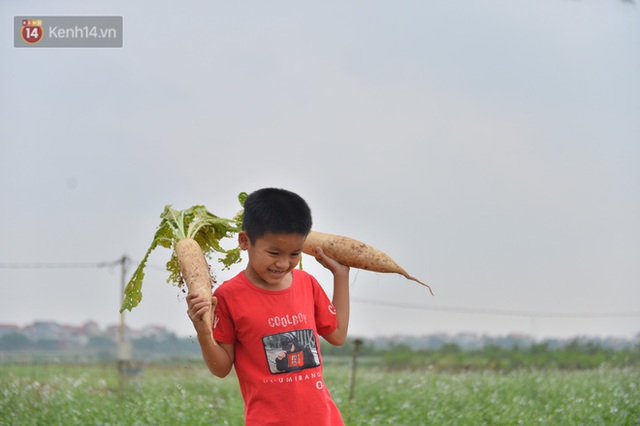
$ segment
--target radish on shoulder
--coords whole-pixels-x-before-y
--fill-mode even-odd
[[[305,241],[303,248],[303,252],[310,255],[314,255],[316,247],[320,247],[329,257],[346,266],[377,272],[386,273],[397,273],[409,279],[419,283],[428,288],[431,294],[433,295],[431,287],[410,275],[401,267],[387,254],[369,245],[351,238],[343,236],[311,231]]]

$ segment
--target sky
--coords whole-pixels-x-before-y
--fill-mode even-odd
[[[127,256],[126,280],[149,247],[165,204],[181,210],[201,203],[218,216],[231,217],[240,209],[236,195],[269,186],[285,188],[303,195],[312,209],[315,230],[348,236],[385,251],[413,275],[430,285],[436,295],[398,275],[351,270],[351,337],[471,333],[491,335],[522,333],[536,337],[609,336],[631,338],[640,333],[640,16],[637,4],[613,0],[470,1],[177,2],[157,1],[152,6],[126,1],[38,1],[3,1],[0,5],[0,248],[0,324],[26,325],[43,320],[79,325],[92,319],[104,327],[118,323],[123,270],[118,260]],[[13,16],[123,16],[123,48],[13,48]],[[193,335],[182,292],[165,282],[169,274],[162,270],[171,252],[161,247],[151,254],[140,305],[124,315],[128,327],[161,325],[182,336]],[[332,295],[332,275],[307,256],[302,263]],[[212,264],[219,283],[240,272],[246,261],[229,271]]]

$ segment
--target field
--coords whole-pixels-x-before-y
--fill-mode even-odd
[[[421,371],[391,372],[369,366],[358,369],[355,398],[349,402],[351,372],[348,366],[328,364],[324,378],[349,425],[640,425],[640,372],[634,369],[603,368],[585,371],[520,371],[505,373],[484,371],[452,373]],[[0,425],[243,425],[243,407],[235,377],[216,379],[198,364],[150,367],[122,382],[112,366],[53,366],[41,367],[8,365],[0,366]]]

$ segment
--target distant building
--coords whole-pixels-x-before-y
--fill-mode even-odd
[[[84,323],[82,327],[87,336],[98,336],[102,334],[100,327],[98,323],[94,321],[88,321]]]
[[[21,328],[15,325],[11,324],[0,324],[0,337],[4,336],[5,335],[15,333],[19,333],[21,332]]]
[[[24,332],[27,338],[33,341],[57,340],[61,333],[61,328],[59,324],[55,322],[51,321],[37,321],[32,324],[25,327]]]

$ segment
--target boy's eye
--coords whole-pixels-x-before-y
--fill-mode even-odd
[[[266,253],[271,256],[280,256],[280,254],[279,252],[271,251],[267,251]],[[290,254],[291,257],[296,257],[300,256],[300,252],[295,252]]]

